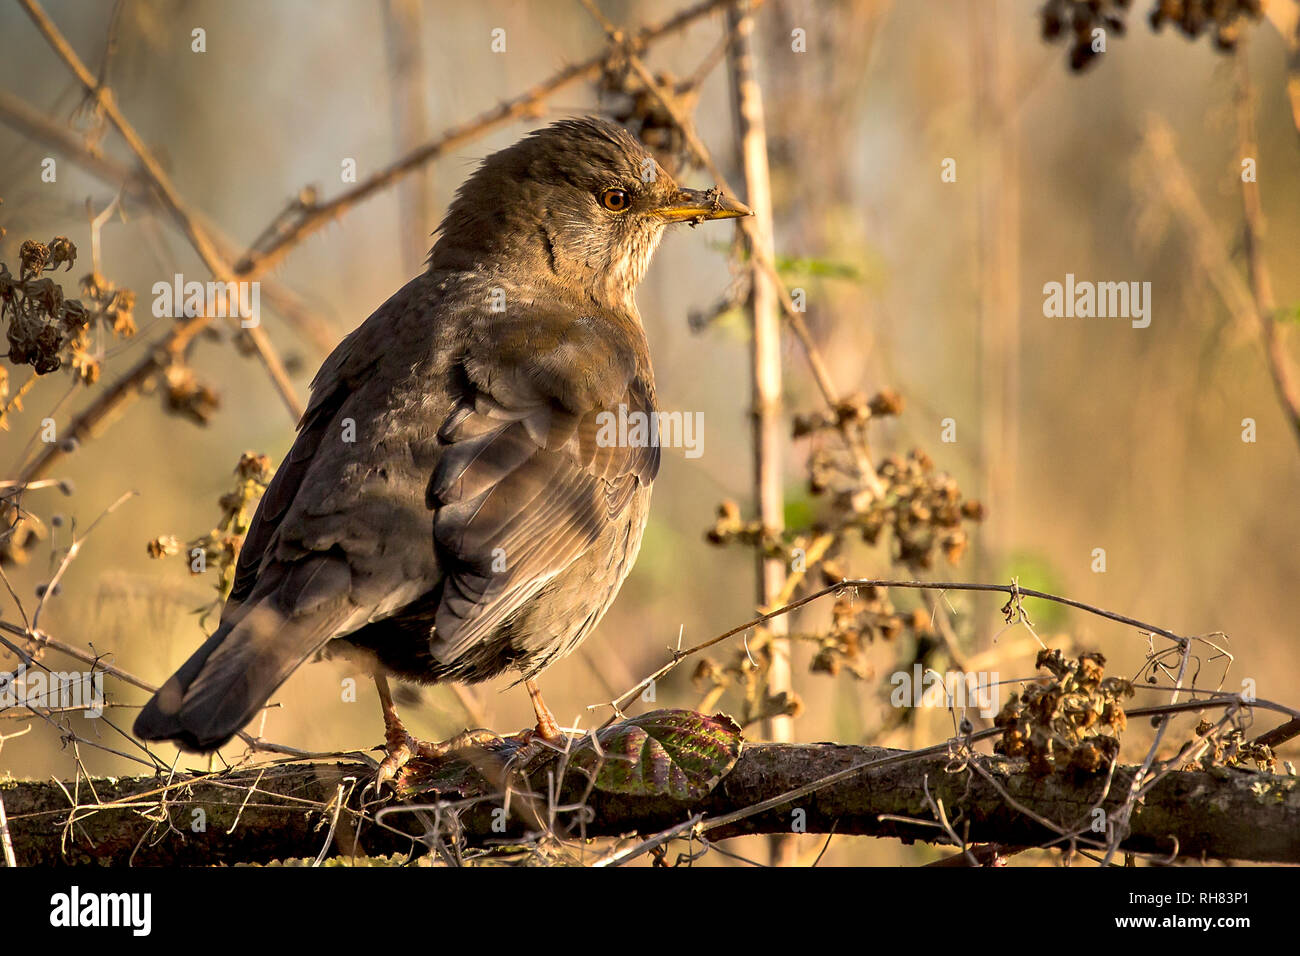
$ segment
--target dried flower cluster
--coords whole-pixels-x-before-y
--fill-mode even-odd
[[[1171,23],[1189,38],[1195,39],[1207,32],[1213,32],[1215,48],[1225,52],[1235,49],[1244,18],[1257,19],[1262,16],[1262,0],[1157,0],[1149,18],[1152,28],[1159,29],[1166,23]]]
[[[760,549],[766,557],[784,556],[786,552],[785,540],[782,536],[770,529],[765,529],[759,520],[743,520],[739,506],[734,500],[726,499],[717,506],[714,524],[706,531],[706,538],[711,544],[722,545],[734,543]]]
[[[1041,11],[1042,36],[1049,41],[1068,38],[1070,43],[1070,67],[1077,72],[1094,62],[1100,51],[1097,41],[1099,33],[1122,36],[1126,30],[1124,17],[1131,5],[1131,0],[1047,0]],[[1208,32],[1213,34],[1215,48],[1227,52],[1236,48],[1244,18],[1257,19],[1262,15],[1262,0],[1155,0],[1148,18],[1152,29],[1159,30],[1168,22],[1193,41]]]
[[[901,414],[905,406],[904,398],[895,391],[887,388],[869,398],[857,392],[842,399],[833,410],[794,416],[793,437],[802,438],[818,432],[839,428],[845,425],[862,425],[873,418],[892,417]]]
[[[906,632],[919,639],[933,636],[934,631],[929,614],[923,609],[917,608],[910,612],[900,612],[894,607],[885,589],[869,587],[865,588],[849,588],[837,595],[833,605],[831,626],[826,632],[793,635],[798,638],[817,642],[818,648],[811,664],[811,670],[835,676],[845,669],[860,679],[869,679],[874,675],[865,658],[866,647],[876,640],[893,641]],[[821,568],[833,584],[827,569],[835,567],[829,561]]]
[[[977,502],[964,499],[954,478],[935,470],[932,460],[922,450],[887,458],[874,469],[875,474],[864,473],[862,431],[870,422],[902,413],[904,401],[896,392],[886,389],[873,396],[857,394],[845,398],[829,410],[795,417],[794,437],[811,439],[815,446],[808,459],[810,493],[825,502],[813,525],[776,531],[744,518],[736,502],[722,501],[706,537],[714,545],[739,544],[786,563],[792,577],[805,588],[833,586],[849,579],[842,552],[855,537],[873,545],[888,539],[891,564],[915,571],[931,567],[940,552],[952,563],[959,561],[968,542],[964,522],[981,520],[984,508]],[[792,633],[789,637],[816,645],[810,670],[837,676],[844,669],[863,680],[873,674],[865,652],[870,643],[911,636],[920,654],[935,643],[935,627],[927,609],[898,610],[884,588],[847,587],[835,597],[830,626],[824,630]],[[744,690],[743,715],[786,713],[799,702],[768,697],[765,689],[768,635],[760,629],[726,665],[707,659],[695,672],[696,685],[707,692],[700,709],[708,710],[727,689]]]
[[[163,374],[165,407],[170,412],[186,418],[199,425],[208,425],[220,404],[220,399],[215,390],[200,381],[195,372],[188,364],[178,358],[167,365]]]
[[[47,244],[28,239],[20,247],[19,276],[15,278],[4,263],[0,263],[0,321],[8,321],[9,360],[18,365],[30,364],[37,374],[47,374],[61,367],[65,350],[82,334],[90,319],[80,301],[65,298],[61,287],[50,278],[39,278],[44,273],[65,264],[69,271],[76,259],[76,247],[65,237],[56,237]]]
[[[1212,735],[1206,741],[1211,745],[1199,759],[1184,769],[1193,770],[1209,770],[1214,767],[1245,767],[1252,762],[1256,770],[1278,773],[1278,762],[1270,746],[1247,740],[1241,728],[1234,727],[1217,734],[1212,734],[1214,725],[1202,719],[1198,724],[1195,731],[1198,736]]]
[[[1071,69],[1079,71],[1090,65],[1099,53],[1095,45],[1096,31],[1110,32],[1123,37],[1126,27],[1122,15],[1129,7],[1132,0],[1048,0],[1041,12],[1042,35],[1045,40],[1054,41],[1065,36],[1067,29],[1071,40],[1069,61]]]
[[[968,539],[961,522],[982,520],[984,508],[978,501],[964,499],[955,480],[945,473],[935,471],[932,459],[923,451],[913,450],[906,456],[892,456],[883,462],[878,471],[888,490],[885,498],[861,510],[855,522],[861,529],[864,540],[874,544],[882,531],[888,530],[895,543],[895,561],[913,570],[929,569],[932,565],[936,551],[940,549],[949,563],[956,564],[964,553]],[[856,503],[858,497],[850,497],[850,503]]]
[[[1077,659],[1065,657],[1058,648],[1039,652],[1035,666],[1046,669],[1052,676],[1031,684],[1020,694],[1013,693],[994,721],[1004,733],[993,749],[1009,757],[1028,757],[1030,772],[1039,777],[1066,768],[1091,774],[1107,766],[1119,755],[1119,739],[1128,722],[1121,701],[1134,693],[1131,683],[1123,678],[1104,677],[1104,657],[1099,653],[1082,653]]]
[[[87,321],[69,345],[71,364],[79,379],[86,385],[94,384],[99,379],[101,368],[100,360],[91,354],[89,336],[90,330],[98,326],[117,338],[129,338],[137,332],[133,316],[135,296],[131,290],[118,287],[97,272],[92,272],[80,280]]]
[[[774,695],[768,691],[766,658],[764,654],[768,641],[767,633],[763,632],[751,639],[748,645],[749,653],[739,653],[723,664],[707,656],[701,659],[692,675],[693,685],[705,695],[696,710],[704,713],[712,708],[726,691],[734,688],[741,691],[741,701],[738,722],[742,728],[776,716],[799,717],[804,709],[802,699],[792,691],[782,691]]]
[[[158,536],[147,543],[147,551],[151,557],[158,558],[185,552],[192,575],[202,574],[212,567],[219,569],[218,591],[220,596],[214,607],[227,597],[233,584],[238,556],[257,504],[271,479],[273,469],[268,456],[245,451],[234,470],[236,478],[234,486],[219,498],[221,516],[217,524],[210,532],[183,545],[174,535]]]
[[[62,288],[51,278],[40,278],[43,273],[64,266],[70,271],[78,255],[75,245],[65,237],[56,237],[47,244],[28,239],[20,246],[20,275],[15,279],[4,264],[0,262],[0,320],[8,320],[9,360],[18,365],[31,365],[38,376],[58,370],[66,361],[83,384],[94,384],[100,376],[100,360],[92,353],[91,330],[101,326],[112,335],[123,339],[134,334],[134,292],[119,288],[95,271],[81,279],[82,300],[65,298]]]
[[[851,454],[842,447],[821,447],[812,454],[809,465],[809,490],[815,495],[830,497],[830,525],[837,530],[855,530],[867,544],[876,545],[884,534],[891,541],[893,561],[914,571],[932,568],[936,554],[941,551],[950,564],[958,563],[969,541],[962,522],[982,520],[985,511],[978,501],[964,499],[955,478],[936,470],[932,458],[917,448],[904,455],[889,456],[877,467],[877,475],[886,492],[877,498],[862,482]]]
[[[82,384],[93,385],[100,379],[102,347],[91,342],[92,332],[97,328],[116,338],[129,338],[137,332],[133,314],[135,295],[131,290],[119,287],[96,271],[80,279],[82,299],[66,299],[61,286],[41,274],[65,265],[70,271],[77,257],[77,247],[65,237],[56,237],[47,244],[29,240],[20,246],[20,270],[17,278],[0,262],[0,321],[8,321],[9,360],[17,365],[30,364],[39,376],[68,365]],[[174,355],[160,377],[166,410],[202,425],[209,423],[220,402],[215,390],[201,382],[180,354]],[[6,427],[8,412],[17,407],[30,382],[0,411],[0,427]],[[9,387],[7,370],[0,368],[0,402],[9,398]]]
[[[596,88],[612,118],[636,135],[654,154],[659,163],[673,176],[693,164],[693,157],[685,136],[664,107],[662,102],[630,67],[625,56],[616,53],[606,64]],[[679,81],[667,71],[654,74],[659,89],[674,105],[682,115],[692,115],[698,98],[698,89],[689,81]]]
[[[936,554],[941,551],[951,564],[959,562],[969,541],[962,522],[982,520],[985,511],[979,502],[965,499],[952,476],[935,470],[933,459],[920,449],[885,459],[875,471],[885,493],[877,497],[862,478],[855,456],[842,440],[819,446],[809,458],[809,490],[813,495],[830,499],[828,512],[813,533],[824,530],[839,536],[854,530],[867,544],[876,545],[885,533],[892,542],[892,561],[915,571],[932,568]],[[780,536],[756,521],[743,521],[738,505],[726,500],[719,505],[714,525],[707,531],[707,540],[717,545],[737,543],[760,548],[766,556],[792,558],[792,550],[806,536],[805,529],[793,529]],[[903,401],[891,392],[884,392],[869,400],[849,399],[832,413],[796,418],[795,437],[834,432],[850,424],[898,412]]]

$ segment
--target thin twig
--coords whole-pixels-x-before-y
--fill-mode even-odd
[[[77,555],[85,541],[103,519],[114,512],[118,507],[139,493],[133,490],[124,493],[112,504],[93,520],[85,532],[79,536],[75,536],[52,578],[41,595],[31,619],[31,632],[38,632],[40,618],[47,600],[55,591],[68,567]]]
[[[597,77],[609,58],[602,53],[560,70],[521,94],[505,101],[464,123],[447,129],[442,133],[328,202],[301,207],[295,221],[275,231],[274,238],[247,253],[235,266],[239,273],[260,272],[275,265],[304,238],[425,164],[511,120],[532,115],[543,102],[557,92],[580,81]],[[639,30],[629,41],[633,49],[640,49],[682,29],[722,8],[730,0],[705,0],[656,25]]]
[[[1300,389],[1292,374],[1276,312],[1271,284],[1259,247],[1262,212],[1248,197],[1258,204],[1258,185],[1242,181],[1246,223],[1243,241],[1248,261],[1249,281],[1242,278],[1176,151],[1173,134],[1165,120],[1152,115],[1147,122],[1140,166],[1148,183],[1178,219],[1185,232],[1196,264],[1235,321],[1242,326],[1255,325],[1260,329],[1265,358],[1275,390],[1294,435],[1300,440]]]
[[[182,201],[172,182],[139,135],[119,110],[110,89],[102,87],[36,0],[18,0],[52,48],[66,64],[121,135],[151,181],[164,206],[177,222],[206,266],[216,279],[226,284],[235,280],[234,271],[221,255],[206,231]],[[276,389],[295,419],[300,418],[306,408],[296,394],[282,361],[260,325],[242,329],[253,344]]]
[[[691,831],[703,818],[703,814],[696,814],[688,819],[649,838],[631,847],[595,861],[591,864],[593,868],[616,867],[625,865],[632,860],[660,846],[674,838]]]
[[[1278,311],[1271,276],[1262,249],[1265,222],[1257,175],[1249,177],[1241,175],[1241,187],[1244,225],[1242,239],[1250,285],[1269,371],[1276,392],[1296,438],[1300,443],[1300,385],[1296,382],[1277,315]],[[1238,155],[1240,159],[1250,158],[1258,162],[1259,154],[1253,114],[1253,99],[1249,74],[1246,35],[1240,39],[1235,56],[1235,75],[1234,98],[1236,117]]]
[[[589,711],[604,706],[619,708],[672,670],[685,658],[722,642],[736,635],[753,629],[772,619],[789,613],[826,596],[855,588],[868,587],[996,592],[1040,599],[1076,608],[1101,617],[1180,642],[1185,639],[1172,631],[1073,599],[1014,585],[1002,585],[965,582],[933,582],[873,579],[847,579],[818,590],[802,598],[762,614],[715,637],[686,649],[674,651],[671,661],[614,700],[588,706]]]

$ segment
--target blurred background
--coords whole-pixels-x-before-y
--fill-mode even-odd
[[[1259,695],[1296,704],[1300,450],[1272,386],[1258,327],[1223,304],[1221,270],[1245,277],[1234,60],[1210,41],[1148,28],[1142,2],[1083,73],[1071,71],[1069,43],[1044,41],[1040,0],[774,0],[760,7],[754,39],[766,111],[776,246],[787,284],[806,290],[809,323],[843,391],[897,390],[906,408],[870,431],[878,457],[921,448],[988,512],[956,567],[937,560],[929,579],[1008,583],[1053,591],[1186,634],[1225,633],[1236,662],[1202,660],[1198,687],[1257,680]],[[306,186],[323,202],[345,190],[340,164],[351,157],[362,180],[411,148],[607,47],[602,29],[578,3],[386,3],[136,0],[116,5],[50,0],[43,6],[93,72],[115,36],[107,77],[118,103],[189,203],[243,251]],[[198,609],[215,599],[216,575],[191,576],[181,556],[152,560],[146,546],[158,536],[197,539],[215,525],[241,453],[252,450],[278,462],[293,440],[293,422],[262,368],[223,328],[190,351],[193,373],[220,398],[205,426],[165,409],[165,387],[132,404],[47,472],[72,487],[28,489],[20,499],[37,537],[7,559],[3,621],[22,625],[78,535],[124,492],[137,492],[90,532],[42,609],[41,630],[158,684],[203,640]],[[586,709],[626,690],[665,661],[670,647],[704,640],[754,616],[753,556],[705,541],[719,503],[729,498],[753,515],[746,316],[734,309],[693,330],[687,317],[708,312],[738,276],[727,229],[679,230],[667,236],[638,298],[653,352],[661,408],[703,412],[704,455],[667,449],[639,562],[595,636],[540,682],[557,717],[589,727],[609,713]],[[309,322],[289,321],[262,297],[263,328],[287,363],[300,398],[331,341],[338,341],[418,271],[451,194],[481,157],[555,117],[625,109],[625,98],[586,82],[564,88],[537,111],[453,149],[295,246],[268,278],[295,293]],[[100,274],[136,294],[134,337],[102,342],[100,381],[87,387],[65,370],[39,378],[7,414],[0,452],[9,479],[41,449],[42,418],[62,425],[131,367],[175,320],[151,315],[153,283],[209,275],[167,216],[128,195],[99,232]],[[91,220],[119,191],[49,143],[8,121],[0,123],[0,260],[16,273],[20,243],[67,235],[80,251],[73,271],[55,276],[71,296],[91,265]],[[1263,251],[1279,305],[1300,302],[1300,145],[1286,93],[1288,45],[1271,21],[1245,24],[1266,236]],[[889,674],[916,655],[904,638],[866,648],[867,676],[810,672],[815,646],[795,645],[796,739],[909,747],[937,743],[954,731],[947,710],[919,711],[900,723],[889,704]],[[125,166],[131,157],[18,5],[0,5],[0,90]],[[364,678],[353,704],[339,692],[347,665],[330,661],[300,668],[255,733],[310,752],[371,748],[383,739],[378,703]],[[699,85],[695,125],[732,184],[743,182],[725,59],[717,63],[723,16],[716,12],[650,48],[645,61],[682,79],[713,63]],[[405,692],[400,708],[412,733],[435,740],[482,722],[503,733],[532,725],[528,696],[506,679],[457,692],[446,686]],[[0,772],[22,777],[141,771],[139,765],[96,747],[63,747],[56,725],[0,714],[2,743]],[[1002,621],[1003,595],[948,594],[952,625],[967,655],[985,653],[1003,680],[1033,675],[1035,643]],[[1044,286],[1066,278],[1151,283],[1151,326],[1139,330],[1123,319],[1044,317]],[[1031,602],[1036,631],[1051,644],[1104,652],[1110,674],[1134,675],[1150,648],[1134,629]],[[940,851],[837,836],[824,863],[917,863]],[[820,407],[803,351],[789,335],[784,342],[784,415]],[[783,463],[789,523],[807,522],[807,441],[788,439]],[[704,696],[687,661],[659,685],[654,706],[696,707]],[[609,20],[632,29],[672,15],[669,3],[600,1]],[[853,575],[904,578],[885,543],[844,556]],[[146,693],[110,678],[108,721],[126,731]],[[72,716],[69,727],[118,751],[140,752],[112,727]],[[1206,219],[1189,232],[1187,197],[1170,202],[1170,183],[1187,182]],[[826,601],[798,614],[795,631],[825,627]],[[10,401],[31,369],[7,367]],[[826,838],[803,836],[799,850],[814,857]],[[897,608],[927,607],[914,594],[893,594]],[[44,158],[56,158],[57,181],[42,181]],[[686,170],[689,185],[711,186],[707,172]],[[1256,422],[1257,441],[1243,442],[1243,418]],[[1150,729],[1130,728],[1136,754]],[[50,667],[80,667],[50,651]],[[1218,242],[1217,265],[1197,251]]]

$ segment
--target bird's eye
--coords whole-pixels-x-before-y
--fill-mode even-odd
[[[600,201],[603,207],[612,212],[621,212],[626,210],[630,204],[630,197],[627,191],[620,188],[612,187],[604,190],[600,195]]]

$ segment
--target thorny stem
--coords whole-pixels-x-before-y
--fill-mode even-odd
[[[542,102],[557,92],[580,81],[597,76],[608,60],[607,55],[603,53],[560,70],[519,96],[507,100],[461,125],[448,128],[444,132],[330,201],[304,208],[298,220],[282,230],[262,248],[249,251],[236,266],[240,272],[260,272],[275,265],[288,251],[308,235],[424,164],[511,120],[531,115]],[[731,0],[705,0],[655,25],[644,28],[630,38],[630,48],[641,49],[692,24],[726,5]]]
[[[204,229],[182,201],[170,179],[135,130],[119,110],[111,90],[101,86],[36,0],[19,0],[39,30],[108,117],[132,151],[154,186],[165,207],[177,221],[210,272],[221,282],[232,282],[235,276],[234,270],[224,259]],[[243,329],[254,346],[271,380],[295,419],[301,416],[305,408],[296,394],[283,363],[261,327],[250,327]]]

